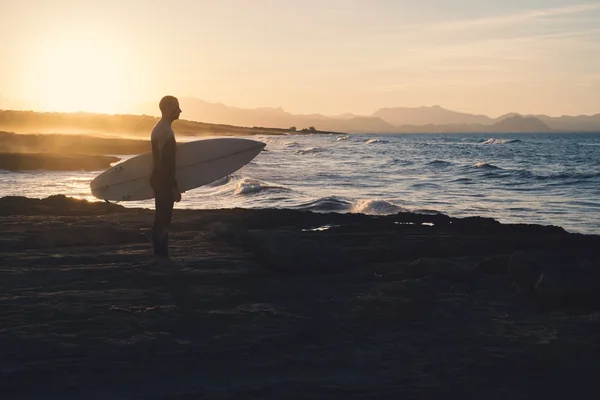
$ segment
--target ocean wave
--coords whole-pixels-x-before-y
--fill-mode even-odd
[[[335,140],[338,141],[344,141],[348,140],[349,137],[347,136],[343,136],[339,137]]]
[[[521,181],[536,181],[541,182],[564,181],[574,181],[569,184],[577,183],[581,183],[587,180],[592,180],[600,178],[600,171],[585,173],[560,173],[540,174],[524,169],[503,169],[492,166],[492,168],[482,167],[488,170],[483,176],[485,178],[515,178]],[[567,184],[564,182],[560,184]]]
[[[258,135],[260,136],[256,136],[252,139],[254,140],[269,144],[270,143],[274,143],[274,139],[272,136],[268,136]]]
[[[384,144],[389,143],[389,141],[382,139],[370,139],[366,141],[365,144]]]
[[[300,144],[297,142],[293,141],[291,142],[285,142],[283,143],[283,147],[289,148],[294,147],[298,147]]]
[[[414,163],[414,161],[398,158],[393,158],[391,162],[392,164],[405,165],[413,165]]]
[[[496,170],[500,170],[503,169],[492,164],[480,162],[478,162],[472,166],[473,168],[490,169]]]
[[[468,184],[473,183],[473,179],[469,178],[459,178],[452,181],[450,182],[455,183],[459,183]]]
[[[325,150],[321,147],[309,147],[311,148],[303,149],[302,149],[295,151],[295,154],[301,155],[305,155],[316,154],[323,152]]]
[[[290,192],[293,190],[288,188],[281,186],[272,185],[262,181],[255,179],[245,178],[240,181],[236,183],[234,193],[235,196],[243,195],[247,195],[260,193],[266,191],[279,191]]]
[[[597,172],[585,173],[560,173],[545,175],[540,175],[532,173],[529,173],[528,177],[529,176],[537,180],[543,181],[550,180],[570,180],[568,179],[584,180],[598,178],[600,177],[600,171]],[[525,171],[521,174],[525,175]]]
[[[208,184],[204,185],[206,187],[217,187],[225,185],[229,183],[233,178],[233,177],[231,174],[220,179],[218,179]]]
[[[426,165],[434,167],[447,167],[452,165],[452,163],[447,161],[439,160],[435,160],[427,163]]]
[[[359,200],[352,206],[351,211],[352,213],[356,213],[372,215],[384,215],[395,214],[399,212],[406,212],[407,210],[399,206],[393,204],[385,200],[368,199],[370,200]]]
[[[437,210],[433,209],[417,209],[412,211],[413,213],[420,214],[432,215],[441,214],[441,212]]]
[[[341,211],[348,210],[351,206],[352,203],[342,198],[333,196],[321,198],[295,207],[295,208],[303,210],[316,211]]]
[[[413,184],[409,187],[414,188],[421,189],[426,188],[430,188],[437,189],[441,188],[441,186],[437,184],[429,182],[421,182]]]
[[[500,145],[504,144],[519,143],[523,141],[519,139],[499,139],[491,138],[482,142],[482,144],[487,145]]]

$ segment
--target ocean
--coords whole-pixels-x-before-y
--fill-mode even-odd
[[[267,143],[266,150],[235,174],[208,185],[183,194],[183,200],[176,208],[206,209],[239,207],[248,208],[287,208],[325,212],[348,212],[383,215],[406,211],[422,213],[443,213],[454,217],[477,216],[490,217],[504,223],[529,223],[561,226],[570,232],[600,234],[600,134],[552,134],[423,134],[381,135],[312,135],[256,136],[251,138]],[[99,172],[52,172],[42,171],[16,172],[0,171],[0,197],[14,195],[41,198],[54,194],[61,194],[94,201],[88,184]],[[123,206],[153,208],[153,200],[140,202],[122,202]],[[117,155],[124,160],[132,155]],[[196,138],[179,138],[187,141]]]

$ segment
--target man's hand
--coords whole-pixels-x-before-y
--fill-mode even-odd
[[[174,188],[173,191],[174,201],[176,202],[180,202],[182,197],[181,194],[181,193],[178,188]]]

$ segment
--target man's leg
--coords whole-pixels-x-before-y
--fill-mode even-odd
[[[164,232],[162,238],[161,246],[160,251],[162,257],[168,258],[168,239],[169,233],[168,231],[170,226],[173,208],[174,206],[174,200],[172,195],[165,199],[164,210]]]
[[[155,197],[155,218],[152,230],[153,243],[155,256],[163,258],[168,258],[168,230],[170,223],[174,203],[172,194],[164,190],[157,190]]]
[[[156,190],[155,191],[155,209],[154,220],[152,228],[152,242],[155,256],[158,256],[160,253],[160,245],[163,227],[164,213],[164,202],[161,197],[162,193]]]

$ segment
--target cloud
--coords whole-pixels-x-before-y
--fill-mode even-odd
[[[487,17],[446,22],[427,27],[436,30],[451,31],[454,30],[463,30],[472,28],[489,27],[494,27],[513,24],[532,20],[581,13],[591,11],[600,10],[600,3],[589,3],[557,8],[553,8],[542,10],[531,10],[518,13],[491,17]]]
[[[408,76],[411,85],[422,86],[439,85],[440,81],[449,82],[455,85],[494,84],[518,80],[534,71],[542,71],[547,74],[566,77],[570,79],[575,76],[589,81],[596,70],[594,66],[600,62],[600,57],[595,55],[600,53],[600,43],[595,40],[581,41],[585,37],[594,37],[600,33],[600,28],[585,31],[530,35],[507,38],[498,38],[474,37],[469,41],[450,44],[425,46],[411,52],[410,56],[389,58],[369,67],[363,68],[362,79],[369,78],[378,82],[393,82],[393,84],[381,83],[377,90],[392,90],[393,85],[406,85]],[[586,67],[566,66],[565,61],[573,59],[573,53],[582,54],[581,63]],[[558,64],[563,67],[555,68]]]

